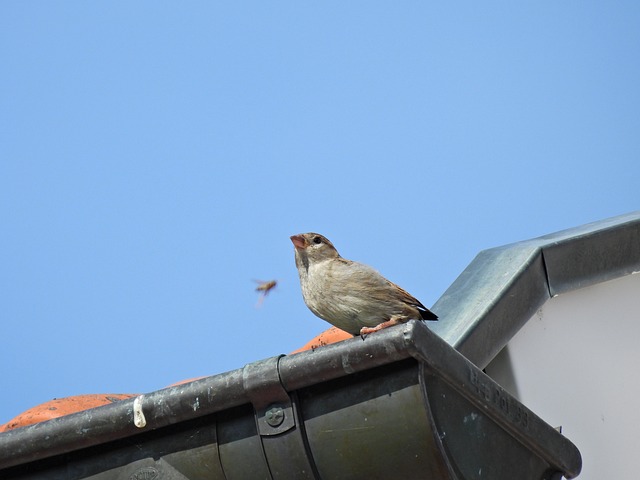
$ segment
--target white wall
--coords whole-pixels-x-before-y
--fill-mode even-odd
[[[640,274],[635,274],[561,295],[549,300],[508,344],[507,351],[502,353],[487,367],[487,373],[506,389],[511,389],[508,364],[510,360],[516,385],[514,393],[527,406],[553,427],[562,425],[564,433],[579,449],[583,458],[583,468],[579,480],[625,479],[635,480],[640,478],[640,381]]]

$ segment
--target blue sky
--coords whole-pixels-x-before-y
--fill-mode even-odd
[[[295,349],[329,326],[306,309],[302,300],[289,235],[315,230],[330,238],[344,257],[369,263],[430,307],[480,250],[533,237],[639,209],[640,201],[640,5],[636,2],[459,2],[436,5],[432,2],[188,2],[0,2],[0,218],[3,233],[0,237],[0,379],[5,386],[0,402],[0,424],[40,402],[77,394],[150,392],[185,378],[218,373]],[[259,309],[253,279],[278,279],[279,285]]]

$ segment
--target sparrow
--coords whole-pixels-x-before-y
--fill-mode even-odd
[[[332,243],[325,237],[317,233],[304,233],[289,237],[294,245],[296,267],[299,274],[303,298],[308,308],[317,316],[337,327],[351,334],[364,336],[388,327],[414,319],[419,320],[437,320],[437,316],[402,288],[383,277],[378,271],[364,264],[342,258]]]

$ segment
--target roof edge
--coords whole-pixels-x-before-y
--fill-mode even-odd
[[[431,329],[479,366],[484,367],[547,300],[556,295],[640,271],[640,210],[527,240],[481,251],[433,306],[442,321],[430,325]]]

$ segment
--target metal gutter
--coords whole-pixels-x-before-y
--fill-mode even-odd
[[[555,478],[562,473],[569,479],[579,474],[582,460],[576,447],[509,394],[421,322],[412,322],[377,333],[362,341],[359,337],[294,355],[274,357],[250,364],[243,368],[0,434],[0,477],[11,479],[80,479],[152,478],[163,473],[169,478],[246,478],[249,471],[252,478],[334,478],[342,472],[350,478],[392,477],[396,473],[413,478],[469,479],[479,463],[488,475],[495,468],[495,478]],[[166,473],[178,469],[182,476]]]

